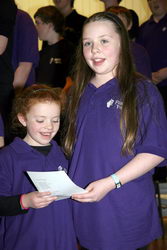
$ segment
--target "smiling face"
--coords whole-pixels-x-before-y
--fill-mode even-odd
[[[112,22],[105,20],[107,21],[97,21],[91,22],[85,25],[83,32],[83,53],[86,61],[89,66],[95,73],[95,78],[99,80],[101,82],[105,82],[115,77],[116,76],[116,72],[117,66],[119,62],[120,48],[120,39],[119,35],[115,30],[114,26]]]
[[[52,139],[56,134],[59,128],[60,122],[60,105],[59,105],[55,102],[39,102],[35,104],[34,104],[27,113],[26,116],[21,115],[23,114],[18,114],[18,118],[21,124],[27,128],[27,134],[23,141],[27,142],[29,145],[36,146],[45,146],[49,145],[49,144]]]

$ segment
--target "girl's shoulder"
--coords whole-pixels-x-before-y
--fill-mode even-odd
[[[151,90],[156,91],[157,88],[155,84],[152,84],[154,83],[150,80],[145,78],[138,78],[137,81],[137,88],[139,91],[146,90]]]
[[[145,101],[149,100],[150,101],[154,101],[156,99],[162,99],[161,95],[157,87],[152,81],[144,79],[141,79],[137,81],[137,86],[136,91],[137,89],[137,97],[142,100]]]
[[[13,154],[18,154],[16,153],[21,154],[27,152],[27,150],[30,150],[30,148],[28,144],[24,142],[21,138],[17,137],[8,145],[7,145],[4,147],[0,149],[0,155]]]
[[[14,150],[15,146],[14,148],[13,142],[11,143],[8,145],[7,145],[0,149],[0,164],[2,164],[0,165],[5,164],[5,165],[12,161],[12,159],[14,156],[15,155]]]

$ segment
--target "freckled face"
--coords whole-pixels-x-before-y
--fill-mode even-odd
[[[105,81],[107,81],[115,77],[116,73],[116,69],[119,62],[120,48],[120,38],[118,33],[116,33],[114,26],[111,21],[97,21],[86,24],[83,31],[83,53],[86,61],[90,68],[95,72],[95,77],[99,77]]]
[[[60,107],[57,103],[53,102],[41,102],[43,103],[38,103],[32,106],[29,111],[26,115],[26,117],[25,117],[20,114],[18,116],[19,121],[27,128],[27,134],[25,138],[24,139],[29,145],[36,146],[44,146],[49,145],[49,144],[52,139],[56,134],[59,128],[60,122]]]

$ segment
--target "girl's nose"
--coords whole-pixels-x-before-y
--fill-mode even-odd
[[[94,43],[92,47],[92,53],[95,53],[100,52],[100,47],[98,43]]]
[[[49,121],[47,122],[45,127],[48,129],[52,129],[53,127],[53,126],[52,122]]]

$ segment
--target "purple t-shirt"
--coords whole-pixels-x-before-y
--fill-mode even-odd
[[[154,187],[152,180],[152,170],[144,175],[124,185],[120,189],[116,189],[107,194],[100,202],[88,203],[83,203],[72,201],[74,222],[77,235],[82,246],[88,249],[95,250],[121,250],[133,250],[141,247],[161,236],[161,229],[155,196]],[[118,83],[116,79],[112,79],[97,89],[91,82],[87,85],[80,102],[77,124],[77,140],[71,162],[69,175],[76,184],[84,188],[91,182],[107,177],[120,169],[135,156],[130,155],[122,156],[121,151],[123,139],[120,130],[120,113],[122,105],[118,88]],[[167,122],[163,106],[162,99],[156,87],[151,83],[144,81],[137,84],[139,109],[140,118],[139,123],[139,129],[134,149],[134,155],[138,153],[149,153],[162,156],[167,159]],[[147,91],[147,99],[145,93]]]
[[[136,71],[142,74],[148,78],[150,79],[152,78],[151,63],[149,56],[145,48],[139,44],[135,42],[131,41],[130,43],[130,47],[132,54],[132,55],[136,69]]]
[[[151,62],[152,72],[155,72],[162,68],[167,67],[167,14],[157,23],[153,20],[152,15],[149,20],[142,24],[139,30],[139,34],[137,39],[136,41],[145,47],[150,57]],[[167,78],[157,85],[160,87],[165,86],[167,86]]]
[[[0,249],[13,250],[68,250],[76,250],[77,246],[73,226],[69,201],[68,199],[53,202],[47,207],[39,209],[30,209],[26,215],[10,216],[3,217],[1,220],[0,235]],[[47,156],[46,156],[31,147],[26,143],[17,137],[11,144],[0,151],[0,195],[8,196],[36,191],[32,183],[25,174],[26,171],[57,171],[60,169],[68,169],[67,161],[55,141],[52,141],[52,146],[51,150]]]
[[[21,10],[18,10],[17,13],[16,18],[16,22],[14,27],[13,40],[13,55],[12,60],[14,71],[18,66],[20,61],[21,62],[31,62],[32,64],[32,68],[26,83],[25,84],[26,87],[35,83],[35,69],[38,64],[39,59],[38,44],[38,35],[34,24],[31,17],[30,18],[29,14]]]

